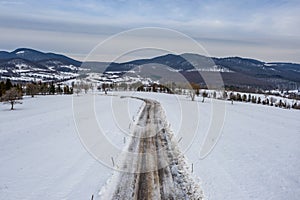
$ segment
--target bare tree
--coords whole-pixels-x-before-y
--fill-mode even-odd
[[[30,84],[26,84],[26,90],[25,90],[27,95],[30,95],[32,97],[38,93],[38,86],[32,83],[28,83]]]
[[[203,91],[202,94],[203,100],[202,98],[202,103],[204,103],[205,99],[208,95],[209,94],[205,91]]]
[[[217,98],[217,94],[215,90],[213,93],[213,98],[216,99]]]
[[[82,87],[85,93],[86,95],[89,89],[90,89],[90,85],[86,83],[82,83]]]
[[[81,84],[75,84],[74,87],[74,91],[78,97],[79,93],[81,93],[82,89],[82,88]]]
[[[2,98],[2,101],[3,99],[4,103],[11,104],[11,110],[15,109],[14,108],[15,103],[16,104],[20,104],[23,102],[19,101],[22,99],[22,93],[15,88],[14,87],[6,91]]]
[[[124,91],[126,91],[128,87],[127,83],[125,82],[123,82],[119,84],[119,88]]]
[[[196,94],[195,90],[191,90],[189,93],[189,95],[192,101],[196,100],[195,99]]]
[[[270,97],[270,105],[273,106],[274,104],[275,102],[276,104],[277,99],[273,97]]]
[[[228,96],[227,92],[225,90],[223,93],[223,99],[226,100],[227,100]]]
[[[187,86],[190,87],[191,87],[189,94],[189,97],[190,95],[192,101],[196,100],[195,99],[196,94],[198,97],[200,93],[200,91],[199,93],[200,87],[198,84],[194,83],[189,83],[191,84]]]
[[[90,88],[93,92],[95,88],[94,84],[91,83],[90,86]]]

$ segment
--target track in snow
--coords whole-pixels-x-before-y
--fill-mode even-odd
[[[136,199],[140,200],[153,199],[203,199],[203,195],[199,186],[192,177],[183,156],[177,147],[177,143],[170,130],[163,111],[159,102],[153,100],[131,97],[143,100],[145,103],[133,130],[132,136],[125,154],[122,156],[123,160],[121,163],[120,171],[116,173],[112,184],[108,184],[104,190],[100,194],[102,199]]]

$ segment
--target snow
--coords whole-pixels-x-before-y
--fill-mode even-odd
[[[234,73],[234,71],[232,71],[227,68],[225,68],[221,66],[214,65],[214,66],[206,68],[204,67],[199,67],[199,66],[196,68],[195,69],[187,70],[189,72],[197,71],[202,72],[221,72]]]
[[[1,69],[0,68],[0,73],[7,73],[9,71]]]
[[[50,66],[49,69],[37,68],[34,67],[23,63],[16,63],[12,62],[15,66],[16,67],[11,70],[13,73],[10,78],[10,79],[14,81],[24,81],[28,82],[33,81],[48,81],[52,79],[55,80],[62,80],[75,78],[79,76],[79,74],[74,72],[68,72],[58,71],[55,70],[53,66]],[[79,69],[75,66],[71,65],[62,65],[59,67],[63,68],[67,68],[73,70]],[[6,73],[9,72],[5,69],[0,69],[0,77],[2,73]],[[56,72],[57,73],[52,73],[53,71],[57,71]],[[58,62],[54,62],[52,63],[56,63]]]
[[[22,69],[28,69],[31,67],[29,65],[22,63],[21,64],[17,64],[15,65],[16,67],[17,68],[21,70]]]
[[[24,51],[20,51],[16,52],[16,54],[24,54],[26,52]]]
[[[19,69],[17,70],[12,70],[12,72],[17,73],[24,73],[32,71],[29,69]]]
[[[27,77],[23,76],[25,77],[10,77],[9,79],[12,81],[28,81],[26,82],[34,81],[38,82],[39,81],[44,81],[42,79],[34,77]]]
[[[63,68],[67,68],[73,70],[77,70],[78,68],[76,66],[72,65],[62,65],[59,67]]]
[[[8,105],[1,105],[0,124],[0,182],[0,199],[89,199],[96,189],[101,187],[102,183],[106,181],[109,176],[110,171],[105,167],[101,165],[88,154],[81,144],[75,130],[72,114],[72,101],[71,96],[56,96],[40,97],[34,98],[28,98],[24,99],[24,104],[16,106],[16,110],[12,112],[8,110]]]
[[[213,200],[224,199],[232,200],[237,199],[298,199],[300,192],[300,162],[299,158],[300,152],[299,146],[300,142],[300,112],[296,110],[288,110],[268,106],[239,102],[226,102],[226,116],[220,139],[211,153],[203,159],[198,159],[203,139],[208,130],[212,113],[212,101],[207,98],[204,103],[200,102],[203,98],[195,99],[199,102],[192,102],[184,96],[148,93],[135,93],[132,95],[158,100],[161,104],[174,133],[178,138],[182,120],[181,104],[188,105],[196,104],[199,110],[199,124],[196,135],[191,146],[185,153],[190,166],[193,162],[194,175],[200,177],[200,185],[207,199]],[[111,176],[114,170],[99,163],[87,152],[81,143],[75,128],[72,110],[72,96],[38,96],[34,98],[25,98],[22,105],[18,104],[15,111],[9,111],[9,105],[0,105],[0,199],[90,199],[93,193],[96,196]],[[118,148],[123,149],[124,132],[119,129],[130,130],[129,125],[143,103],[133,99],[121,99],[115,96],[108,96],[96,94],[97,103],[96,108],[97,117],[108,137]],[[121,127],[115,124],[115,116],[111,109],[112,99],[115,104],[128,107],[130,117],[127,122],[121,123]],[[130,95],[129,91],[115,94],[118,95]],[[171,172],[176,174],[178,170],[174,167]],[[185,138],[178,144],[182,147]]]
[[[299,167],[299,159],[300,152],[297,146],[300,141],[300,127],[298,121],[300,115],[299,111],[291,110],[285,110],[250,104],[240,103],[233,105],[228,105],[226,112],[226,119],[221,139],[212,152],[206,159],[195,162],[195,171],[199,173],[203,182],[204,190],[209,199],[297,199],[300,191],[299,188],[300,174]]]

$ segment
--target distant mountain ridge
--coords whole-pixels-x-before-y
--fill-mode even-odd
[[[253,59],[237,57],[227,57],[223,58],[209,57],[190,53],[186,53],[181,55],[177,55],[169,54],[148,59],[136,60],[124,63],[112,63],[107,67],[106,71],[129,71],[142,65],[155,64],[167,66],[183,74],[187,77],[196,77],[192,74],[196,71],[201,71],[202,73],[209,72],[220,72],[223,78],[226,79],[225,84],[230,85],[237,85],[250,86],[258,84],[270,87],[277,86],[281,84],[284,85],[300,85],[300,64],[280,62],[272,62],[268,63]],[[194,82],[198,81],[194,79],[190,80]]]
[[[4,79],[11,77],[17,77],[15,80],[29,81],[33,79],[27,77],[38,77],[34,80],[59,80],[67,78],[74,78],[79,75],[78,70],[84,73],[88,70],[91,72],[120,72],[125,73],[145,65],[149,67],[157,65],[168,67],[169,71],[183,74],[191,81],[201,83],[202,80],[198,80],[195,75],[199,70],[202,73],[209,73],[220,72],[226,85],[244,86],[259,86],[276,87],[279,85],[290,85],[298,87],[300,84],[300,64],[283,62],[265,62],[249,58],[233,57],[218,58],[205,56],[191,53],[186,53],[179,55],[169,54],[147,59],[140,59],[122,63],[88,62],[83,63],[74,59],[68,57],[64,55],[52,53],[46,53],[32,49],[26,48],[20,48],[10,52],[0,51],[0,78]],[[21,77],[28,76],[23,80]]]
[[[291,78],[290,73],[288,77],[279,73],[286,72],[292,72],[297,74],[292,75],[292,81],[300,81],[300,64],[293,63],[279,62],[272,62],[268,63],[253,59],[248,58],[234,57],[217,58],[215,57],[208,57],[196,54],[187,53],[180,55],[169,54],[148,59],[135,60],[133,61],[122,63],[112,63],[107,67],[106,71],[127,71],[141,65],[158,63],[157,64],[165,65],[179,71],[185,71],[199,69],[207,69],[216,66],[220,68],[227,69],[233,72],[242,72],[246,74],[259,76],[259,75],[268,77],[269,76],[274,76],[278,75],[287,78]]]
[[[66,80],[64,79],[76,78],[78,75],[78,70],[81,65],[81,62],[60,54],[50,53],[44,53],[33,49],[25,48],[20,48],[10,52],[0,51],[0,78],[2,79],[9,78],[15,81],[53,81]]]
[[[18,58],[28,60],[33,62],[37,62],[45,60],[50,60],[52,59],[59,60],[70,63],[71,64],[78,67],[81,65],[81,62],[68,57],[60,54],[50,53],[43,53],[43,52],[32,49],[26,48],[19,48],[11,52],[1,51],[0,52],[0,60],[5,60],[14,59]]]

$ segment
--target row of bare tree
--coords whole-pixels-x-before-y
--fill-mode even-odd
[[[56,85],[52,82],[53,83],[35,83],[33,82],[25,84],[12,84],[9,78],[8,80],[7,78],[6,82],[2,81],[0,83],[0,102],[11,105],[11,110],[13,110],[15,104],[20,104],[24,94],[33,97],[38,94],[42,95],[67,94],[73,94],[73,88],[66,85]]]

